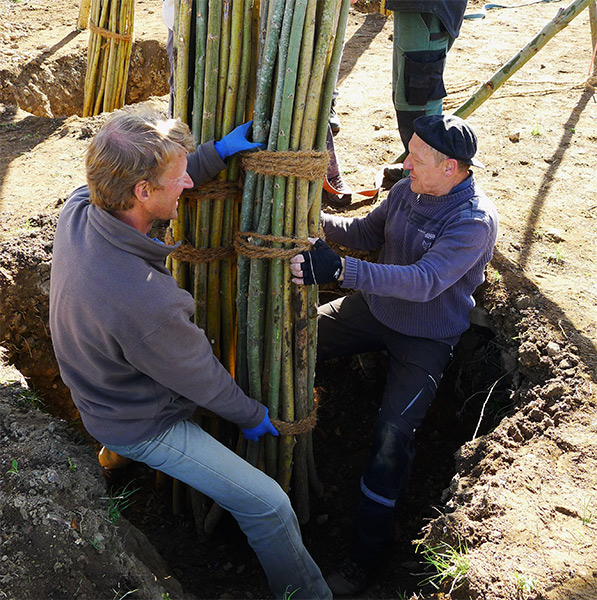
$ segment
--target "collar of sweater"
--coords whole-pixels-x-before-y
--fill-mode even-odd
[[[410,187],[410,179],[406,178],[403,182],[404,189],[403,192],[413,205],[420,207],[425,207],[436,208],[439,206],[447,207],[451,205],[458,204],[468,199],[472,198],[475,194],[475,187],[476,183],[472,173],[466,180],[454,188],[447,195],[436,196],[425,194],[417,194],[413,192]]]
[[[140,232],[117,218],[109,212],[94,205],[90,205],[88,214],[89,222],[102,237],[111,244],[123,251],[149,261],[158,261],[163,262],[168,255],[180,246],[181,242],[171,246],[155,240]]]

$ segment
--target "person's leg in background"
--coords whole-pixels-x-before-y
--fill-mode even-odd
[[[406,151],[414,130],[413,122],[416,118],[424,115],[441,114],[446,92],[443,81],[443,74],[448,51],[455,40],[449,36],[438,16],[426,13],[394,12],[393,79],[393,101],[397,116],[398,128]]]
[[[447,54],[454,41],[445,29],[440,19],[436,16],[429,13],[403,12],[394,11],[394,30],[392,84],[393,103],[396,113],[399,132],[405,151],[408,152],[408,144],[414,132],[414,120],[423,115],[442,114],[443,102],[446,92],[443,81],[443,75]],[[389,187],[404,176],[402,163],[395,163],[384,168],[384,187]]]
[[[281,598],[290,593],[297,599],[331,598],[331,593],[317,566],[303,545],[298,522],[287,495],[273,479],[251,465],[205,432],[196,424],[190,421],[181,421],[151,440],[128,446],[108,446],[111,450],[130,459],[142,462],[183,482],[207,495],[223,508],[231,513],[238,523],[258,557],[267,576],[270,587],[276,598]]]

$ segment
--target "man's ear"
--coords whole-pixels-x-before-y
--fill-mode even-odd
[[[151,190],[149,184],[146,180],[141,180],[135,185],[134,190],[134,194],[137,200],[141,202],[145,202],[149,197]]]
[[[450,176],[457,172],[458,168],[458,163],[457,159],[449,158],[445,160],[444,167],[444,171],[446,176]]]

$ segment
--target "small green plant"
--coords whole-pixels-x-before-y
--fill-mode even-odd
[[[70,457],[67,457],[68,462],[70,471],[73,472],[76,470],[77,466],[71,459]]]
[[[290,591],[290,585],[288,585],[285,591],[283,596],[283,600],[290,600],[293,596],[300,588],[298,588],[292,591]]]
[[[490,275],[489,279],[490,283],[496,284],[501,282],[502,278],[502,277],[501,273],[497,271],[493,271]]]
[[[532,575],[528,575],[515,572],[514,575],[516,582],[517,587],[520,591],[528,593],[533,592],[536,586],[536,582]]]
[[[100,547],[98,542],[95,538],[91,538],[87,541],[93,546],[96,551],[100,552]]]
[[[588,500],[586,500],[583,506],[582,516],[581,516],[583,524],[586,525],[590,524],[594,519],[597,514],[597,507],[592,496]]]
[[[123,511],[133,503],[131,496],[141,488],[130,490],[129,487],[134,481],[131,481],[119,491],[105,499],[109,499],[108,512],[108,518],[109,522],[115,525],[119,522]]]
[[[16,459],[12,459],[11,467],[7,472],[7,473],[14,474],[18,474],[18,463]]]
[[[162,599],[165,600],[170,600],[170,596],[168,592],[163,592],[162,595]]]
[[[125,592],[121,591],[120,588],[120,582],[118,585],[118,589],[112,589],[115,595],[114,596],[113,600],[122,600],[128,596],[138,591],[138,589],[129,590]]]
[[[539,124],[538,124],[534,126],[532,130],[532,135],[536,137],[539,137],[543,135],[543,129],[541,125]]]
[[[29,388],[25,388],[19,395],[21,399],[30,404],[37,409],[43,408],[44,404],[38,392],[33,386]]]
[[[564,254],[560,248],[556,248],[553,252],[544,254],[544,258],[550,263],[560,265],[564,263]]]
[[[457,546],[454,547],[447,543],[442,541],[438,545],[433,547],[425,546],[421,551],[426,563],[435,569],[436,572],[419,583],[419,585],[425,585],[429,584],[439,590],[441,585],[447,580],[453,580],[448,593],[451,594],[453,590],[458,588],[464,582],[469,566],[467,544],[459,539]],[[419,553],[420,543],[415,550]]]

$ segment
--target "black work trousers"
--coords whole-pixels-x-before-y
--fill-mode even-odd
[[[345,355],[386,350],[389,358],[388,371],[370,454],[361,482],[360,496],[355,519],[355,537],[351,552],[353,560],[365,568],[370,568],[378,562],[393,539],[394,509],[405,491],[414,457],[414,436],[434,398],[443,373],[452,355],[452,346],[433,340],[403,335],[383,325],[371,313],[362,295],[358,292],[321,306],[318,312],[318,361]]]

